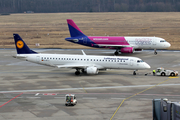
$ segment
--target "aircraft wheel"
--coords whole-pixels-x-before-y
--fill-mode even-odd
[[[136,75],[136,72],[134,70],[133,75]]]
[[[80,71],[76,71],[75,74],[76,75],[80,75]]]
[[[155,55],[157,55],[157,52],[154,52]]]
[[[118,55],[120,53],[116,51],[115,50],[114,55]]]

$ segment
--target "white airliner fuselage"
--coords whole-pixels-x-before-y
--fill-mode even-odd
[[[35,63],[46,65],[54,67],[63,68],[73,68],[77,70],[75,74],[78,75],[80,74],[80,70],[82,70],[88,74],[98,74],[98,71],[104,69],[120,69],[139,70],[151,68],[150,67],[147,63],[142,61],[141,59],[134,57],[125,57],[107,56],[101,56],[83,55],[74,55],[56,54],[17,54],[16,57],[17,58],[21,59]]]
[[[82,50],[83,55],[77,55],[57,54],[39,54],[36,52],[30,49],[18,34],[14,34],[15,46],[16,46],[17,54],[15,57],[21,59],[35,63],[51,66],[59,68],[69,68],[76,69],[76,70],[75,74],[78,75],[80,74],[80,71],[85,72],[88,74],[98,74],[98,71],[103,69],[120,69],[139,70],[151,68],[150,67],[147,63],[143,62],[140,58],[134,57],[130,57],[102,56],[98,56],[86,55]],[[134,75],[136,74],[134,70]]]

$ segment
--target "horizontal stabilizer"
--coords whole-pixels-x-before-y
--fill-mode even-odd
[[[26,56],[19,55],[15,55],[12,57],[17,58],[26,58]]]

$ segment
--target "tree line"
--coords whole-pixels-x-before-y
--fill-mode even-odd
[[[179,12],[180,10],[180,1],[178,0],[0,0],[0,13],[22,13],[26,11],[32,11],[36,13],[43,13],[62,12]]]

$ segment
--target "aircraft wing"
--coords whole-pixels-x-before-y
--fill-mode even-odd
[[[113,48],[122,47],[120,48],[127,47],[134,47],[131,45],[116,45],[104,44],[98,44],[98,46],[105,47],[115,47]]]
[[[89,66],[90,65],[86,65],[76,64],[68,64],[64,65],[57,65],[58,68],[85,68]]]
[[[131,45],[118,45],[104,44],[98,44],[98,46],[103,47],[107,47],[108,48],[109,47],[114,48],[118,48],[119,50],[119,48],[132,47],[135,49],[139,48],[137,47],[139,46]]]
[[[85,69],[85,68],[93,66],[98,68],[99,69],[103,69],[103,67],[98,65],[84,64],[85,65],[79,64],[67,64],[65,65],[56,65],[57,68],[68,68],[77,69],[75,68]]]

